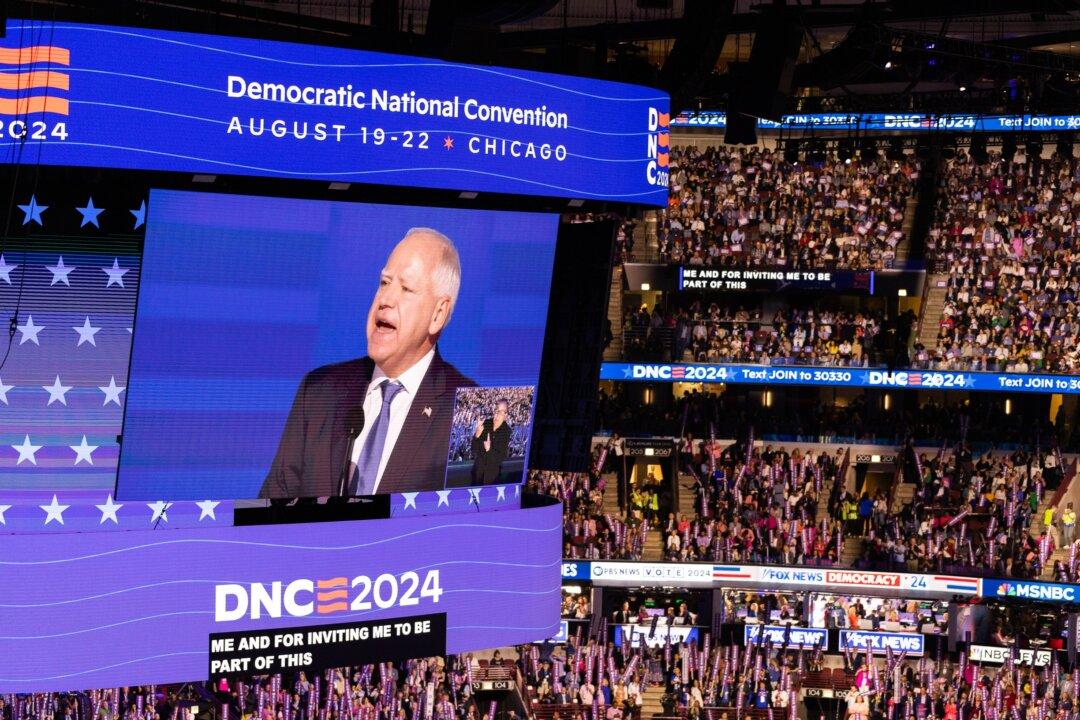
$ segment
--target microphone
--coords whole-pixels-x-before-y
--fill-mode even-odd
[[[362,405],[357,405],[348,410],[345,417],[345,424],[347,437],[344,460],[339,480],[337,496],[344,497],[349,494],[349,487],[351,478],[350,465],[353,444],[360,435],[364,425],[364,411]]]

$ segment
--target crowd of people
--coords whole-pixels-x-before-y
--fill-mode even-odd
[[[1080,205],[1080,163],[1070,155],[1037,156],[1010,149],[1008,156],[995,151],[977,159],[961,149],[942,168],[934,220],[926,241],[928,268],[947,276],[947,292],[934,348],[916,344],[908,361],[920,369],[1066,373],[1080,373],[1080,274],[1077,270]],[[788,161],[781,152],[760,148],[684,148],[672,148],[669,205],[658,217],[657,240],[662,262],[685,265],[868,269],[891,268],[901,240],[904,212],[919,174],[919,162],[912,158],[890,160],[880,156],[842,160],[834,154],[818,160]],[[640,345],[652,336],[671,337],[678,346],[670,360],[702,362],[756,362],[783,358],[828,365],[860,364],[869,353],[864,338],[819,338],[797,318],[787,318],[783,327],[771,326],[751,309],[719,308],[717,315],[687,313],[688,328],[679,327],[679,312],[643,317],[639,311],[628,312],[629,347]],[[881,317],[838,319],[839,324],[881,326]]]
[[[833,518],[818,515],[820,502],[836,492],[847,466],[843,449],[834,453],[794,450],[790,452],[769,446],[753,448],[748,452],[746,445],[736,444],[723,449],[702,444],[698,450],[684,443],[681,454],[684,467],[695,476],[694,486],[696,518],[670,513],[663,527],[665,555],[673,561],[708,560],[728,563],[751,562],[793,564],[835,564],[842,558],[843,530]]]
[[[608,491],[606,480],[596,473],[565,473],[549,471],[529,470],[526,486],[527,491],[556,498],[563,503],[564,517],[564,558],[579,559],[616,559],[641,560],[648,524],[644,514],[614,515],[604,511],[604,493]]]
[[[904,477],[914,485],[914,497],[897,512],[881,514],[874,511],[864,525],[861,565],[924,572],[945,572],[1002,577],[1032,578],[1041,575],[1055,546],[1054,533],[1044,531],[1036,538],[1030,532],[1048,488],[1052,491],[1060,480],[1060,455],[1055,451],[1035,454],[1019,450],[1010,454],[989,452],[976,458],[964,443],[950,451],[944,448],[933,458],[906,447],[902,452]],[[862,522],[864,498],[852,512]]]
[[[864,473],[848,479],[848,457],[843,448],[807,449],[753,442],[752,436],[732,443],[696,439],[688,432],[677,442],[680,470],[693,479],[694,513],[650,510],[632,483],[626,508],[631,524],[659,530],[665,560],[798,565],[830,565],[847,562],[858,568],[1024,578],[1040,577],[1051,567],[1056,578],[1075,579],[1080,558],[1074,549],[1069,560],[1048,565],[1055,547],[1073,545],[1077,515],[1070,510],[1063,519],[1044,518],[1043,525],[1052,529],[1033,536],[1034,521],[1043,517],[1044,501],[1063,481],[1065,465],[1052,435],[1029,447],[1008,452],[987,450],[976,456],[966,440],[945,441],[938,452],[916,452],[910,440],[898,451],[903,481],[914,487],[909,503],[894,499],[891,486],[868,485]],[[582,520],[568,514],[568,536],[574,537]],[[606,444],[614,449],[621,441],[618,433]],[[618,477],[620,469],[609,463],[607,469]]]
[[[628,436],[639,435],[708,437],[711,428],[717,437],[737,437],[751,425],[764,440],[884,444],[900,446],[907,438],[915,438],[921,445],[939,444],[944,438],[953,441],[966,440],[973,445],[1002,447],[1047,444],[1050,438],[1057,438],[1062,451],[1074,452],[1080,448],[1080,429],[1050,423],[1044,409],[1015,402],[1008,415],[1000,398],[977,394],[967,398],[931,395],[915,398],[912,390],[902,403],[896,392],[891,393],[889,409],[883,408],[883,390],[844,396],[831,403],[827,395],[809,401],[778,395],[770,406],[764,405],[752,389],[729,386],[721,393],[691,388],[670,403],[642,404],[634,384],[618,384],[599,393],[598,427],[607,432],[616,431]]]
[[[816,162],[789,162],[781,152],[760,148],[729,147],[717,148],[673,147],[670,152],[670,202],[658,221],[658,241],[662,260],[674,264],[718,266],[723,265],[777,266],[795,268],[883,269],[892,266],[902,235],[904,212],[920,170],[915,159],[888,160],[882,157],[842,160],[833,153]]]
[[[572,639],[564,646],[558,646],[546,657],[533,661],[525,673],[531,692],[541,706],[547,704],[563,706],[566,720],[627,717],[640,711],[642,694],[651,686],[663,688],[662,716],[700,718],[709,715],[721,720],[724,710],[742,713],[750,709],[797,709],[796,693],[801,672],[822,663],[822,652],[767,649],[764,644],[754,643],[745,648],[721,643],[706,632],[690,642],[613,646],[602,633],[585,641]],[[565,716],[557,714],[552,716],[560,720]]]
[[[719,363],[793,363],[834,366],[866,366],[874,355],[875,340],[882,330],[883,314],[872,310],[843,309],[791,303],[766,314],[760,306],[733,305],[693,300],[684,307],[665,309],[655,306],[651,312],[644,307],[627,311],[623,323],[624,356],[629,360],[659,358],[676,362]]]
[[[751,717],[756,710],[773,719],[778,712],[790,720],[800,717],[801,691],[812,688],[836,690],[837,713],[851,720],[904,720],[911,718],[946,720],[1070,719],[1080,709],[1076,671],[1067,671],[1054,655],[1046,668],[1021,664],[1020,649],[1030,647],[1027,641],[1013,643],[1023,628],[1007,629],[1004,616],[996,618],[993,639],[1008,648],[1003,665],[970,661],[965,652],[950,656],[943,652],[944,642],[936,643],[937,651],[916,659],[887,649],[883,656],[856,649],[841,650],[839,658],[827,658],[823,647],[800,648],[786,642],[750,641],[744,645],[722,641],[707,632],[683,643],[658,646],[614,647],[602,633],[584,642],[579,635],[542,657],[539,650],[525,651],[524,675],[537,705],[556,705],[553,719],[618,718],[635,713],[648,686],[662,687],[662,716],[694,720]]]
[[[48,693],[0,696],[0,718],[7,720],[193,720],[201,705],[204,714],[208,704],[215,706],[218,720],[228,720],[229,716],[246,720],[359,720],[493,720],[496,709],[489,703],[477,704],[472,693],[472,679],[482,666],[472,655],[440,656],[333,669],[318,673],[301,672],[249,677],[245,680],[221,680],[215,683],[128,687],[72,693]]]
[[[912,362],[919,367],[1022,372],[1080,373],[1080,314],[1076,303],[1080,282],[1077,263],[1080,210],[1080,164],[1075,158],[1056,155],[1044,158],[1019,152],[1008,156],[995,152],[977,160],[961,150],[943,169],[935,221],[927,241],[927,257],[934,270],[948,275],[947,293],[936,348],[917,347]]]

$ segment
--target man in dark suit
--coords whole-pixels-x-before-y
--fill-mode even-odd
[[[443,486],[456,388],[476,385],[441,358],[435,344],[450,320],[460,285],[460,260],[451,239],[429,228],[414,228],[398,243],[384,266],[366,322],[367,357],[321,367],[307,374],[301,382],[281,438],[278,451],[260,493],[260,497],[288,498],[337,495],[344,469],[347,495],[434,490]],[[356,409],[363,408],[362,420]]]
[[[501,472],[501,464],[508,456],[512,431],[507,421],[509,408],[509,400],[499,399],[496,404],[496,408],[492,418],[483,419],[478,424],[472,443],[474,462],[472,476],[474,484],[480,485],[498,483]]]

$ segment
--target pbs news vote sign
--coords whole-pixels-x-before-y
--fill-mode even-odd
[[[890,372],[884,368],[816,366],[782,364],[770,365],[666,363],[634,363],[606,362],[601,365],[600,380],[635,381],[704,382],[769,385],[835,386],[865,388],[902,388],[1080,394],[1080,376],[1019,374],[963,371],[901,370]]]
[[[0,639],[0,655],[15,659],[0,671],[0,694],[190,681],[220,675],[322,667],[387,658],[460,652],[523,643],[550,637],[559,631],[561,507],[556,505],[475,515],[465,514],[348,522],[144,531],[0,535],[0,572],[5,582]]]
[[[602,81],[337,48],[143,29],[10,19],[0,46],[0,60],[11,82],[0,93],[0,138],[8,149],[7,163],[29,157],[42,164],[264,176],[595,199],[661,205],[667,201],[669,96],[654,89]]]

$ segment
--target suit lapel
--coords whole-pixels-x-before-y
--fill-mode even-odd
[[[433,424],[439,413],[439,399],[446,391],[444,365],[437,351],[410,407],[409,412],[383,474],[379,488],[379,492],[401,492],[415,484],[412,474],[416,472],[416,460],[428,454],[422,449],[435,440],[430,436]]]
[[[330,495],[337,493],[339,479],[349,452],[349,443],[347,443],[347,430],[345,423],[349,410],[354,407],[363,407],[364,400],[374,369],[374,364],[366,358],[358,373],[348,378],[345,385],[338,396],[339,400],[335,408],[331,433],[330,456],[331,482]]]

